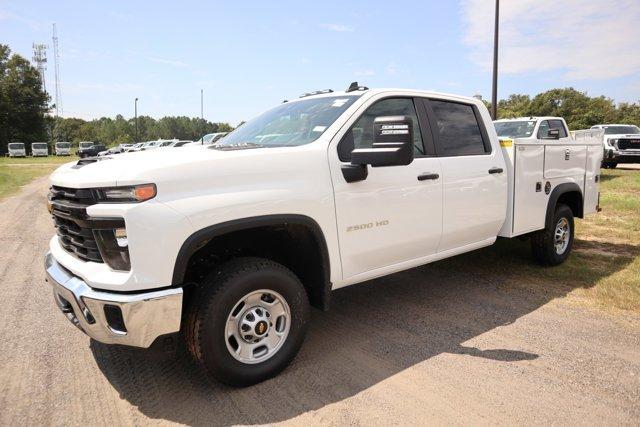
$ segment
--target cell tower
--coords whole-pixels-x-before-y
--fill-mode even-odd
[[[33,57],[32,59],[35,64],[38,71],[40,75],[42,84],[43,90],[46,91],[45,78],[46,62],[47,63],[46,53],[47,45],[38,43],[33,43]]]
[[[56,29],[56,25],[54,22],[53,27],[53,38],[52,36],[53,44],[54,55],[55,89],[55,104],[56,116],[62,115],[61,93],[59,79],[60,81],[59,64],[60,61],[59,56],[59,50],[57,33]]]

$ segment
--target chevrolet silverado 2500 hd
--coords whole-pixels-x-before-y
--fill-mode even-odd
[[[620,163],[640,163],[640,128],[634,125],[614,124],[607,124],[603,125],[594,125],[591,129],[600,129],[604,130],[603,145],[604,152],[602,166],[605,168],[615,168]]]
[[[309,319],[309,305],[327,310],[332,290],[491,245],[499,237],[530,236],[534,256],[541,264],[556,265],[568,258],[574,237],[574,218],[597,211],[599,167],[602,154],[600,136],[569,139],[549,131],[539,139],[498,139],[485,104],[473,98],[413,90],[385,89],[372,90],[352,84],[345,92],[320,91],[280,105],[252,119],[212,146],[195,145],[177,150],[153,150],[109,158],[85,159],[62,166],[51,175],[49,206],[57,230],[45,259],[46,274],[58,306],[70,321],[94,339],[104,343],[148,347],[161,336],[178,333],[198,363],[215,378],[228,384],[249,385],[277,374],[294,358],[303,341]]]

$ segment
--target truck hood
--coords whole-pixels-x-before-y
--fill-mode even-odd
[[[606,140],[607,139],[611,139],[628,138],[640,138],[640,134],[609,134],[605,135]]]
[[[171,187],[179,181],[201,182],[205,186],[242,175],[250,175],[255,176],[270,170],[276,170],[280,173],[287,174],[288,165],[295,164],[296,152],[309,151],[309,146],[272,148],[255,148],[223,151],[200,146],[193,147],[161,148],[154,150],[126,153],[108,156],[91,163],[73,162],[62,165],[50,177],[51,184],[71,188],[84,188],[118,186],[151,183],[158,185],[159,191],[164,184]],[[296,165],[288,168],[295,169]]]

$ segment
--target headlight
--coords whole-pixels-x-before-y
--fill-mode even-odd
[[[118,229],[93,230],[97,245],[103,259],[113,270],[128,271],[131,269],[128,247],[128,242],[125,228],[116,228]]]
[[[609,145],[616,147],[615,146],[617,145],[618,141],[618,139],[609,139],[608,141]]]
[[[99,189],[100,199],[105,201],[120,202],[142,202],[153,198],[156,196],[157,192],[155,184],[141,184],[143,185],[116,187]]]

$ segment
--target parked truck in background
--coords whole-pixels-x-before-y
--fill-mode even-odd
[[[70,156],[71,154],[71,143],[69,142],[56,142],[55,145],[55,155],[58,156]]]
[[[82,141],[78,143],[78,148],[76,153],[80,158],[89,157],[89,152],[91,148],[94,144],[94,142],[88,141]],[[95,154],[91,154],[93,155],[97,154],[96,152]]]
[[[620,163],[640,163],[640,128],[634,125],[616,124],[604,124],[602,125],[595,125],[590,129],[600,130],[604,130],[603,143],[603,147],[604,153],[603,158],[602,167],[607,168],[614,168]]]
[[[20,142],[13,142],[8,144],[8,153],[9,157],[26,157],[26,153],[25,144]]]
[[[49,155],[48,148],[48,144],[44,142],[36,142],[31,144],[31,155],[34,157],[46,157]]]
[[[586,134],[570,138],[551,126],[539,133],[546,118],[532,119],[535,137],[498,138],[485,104],[473,98],[417,90],[383,89],[372,90],[353,84],[345,92],[321,91],[281,104],[249,121],[216,144],[175,150],[156,150],[63,165],[52,174],[49,207],[57,230],[45,258],[45,271],[59,309],[76,326],[99,342],[144,347],[179,332],[198,365],[218,380],[233,385],[249,385],[276,375],[293,359],[301,346],[309,323],[309,305],[328,310],[332,290],[492,245],[498,237],[530,239],[534,259],[546,266],[559,265],[570,255],[574,237],[574,219],[598,211],[599,168],[602,156],[600,135]]]

